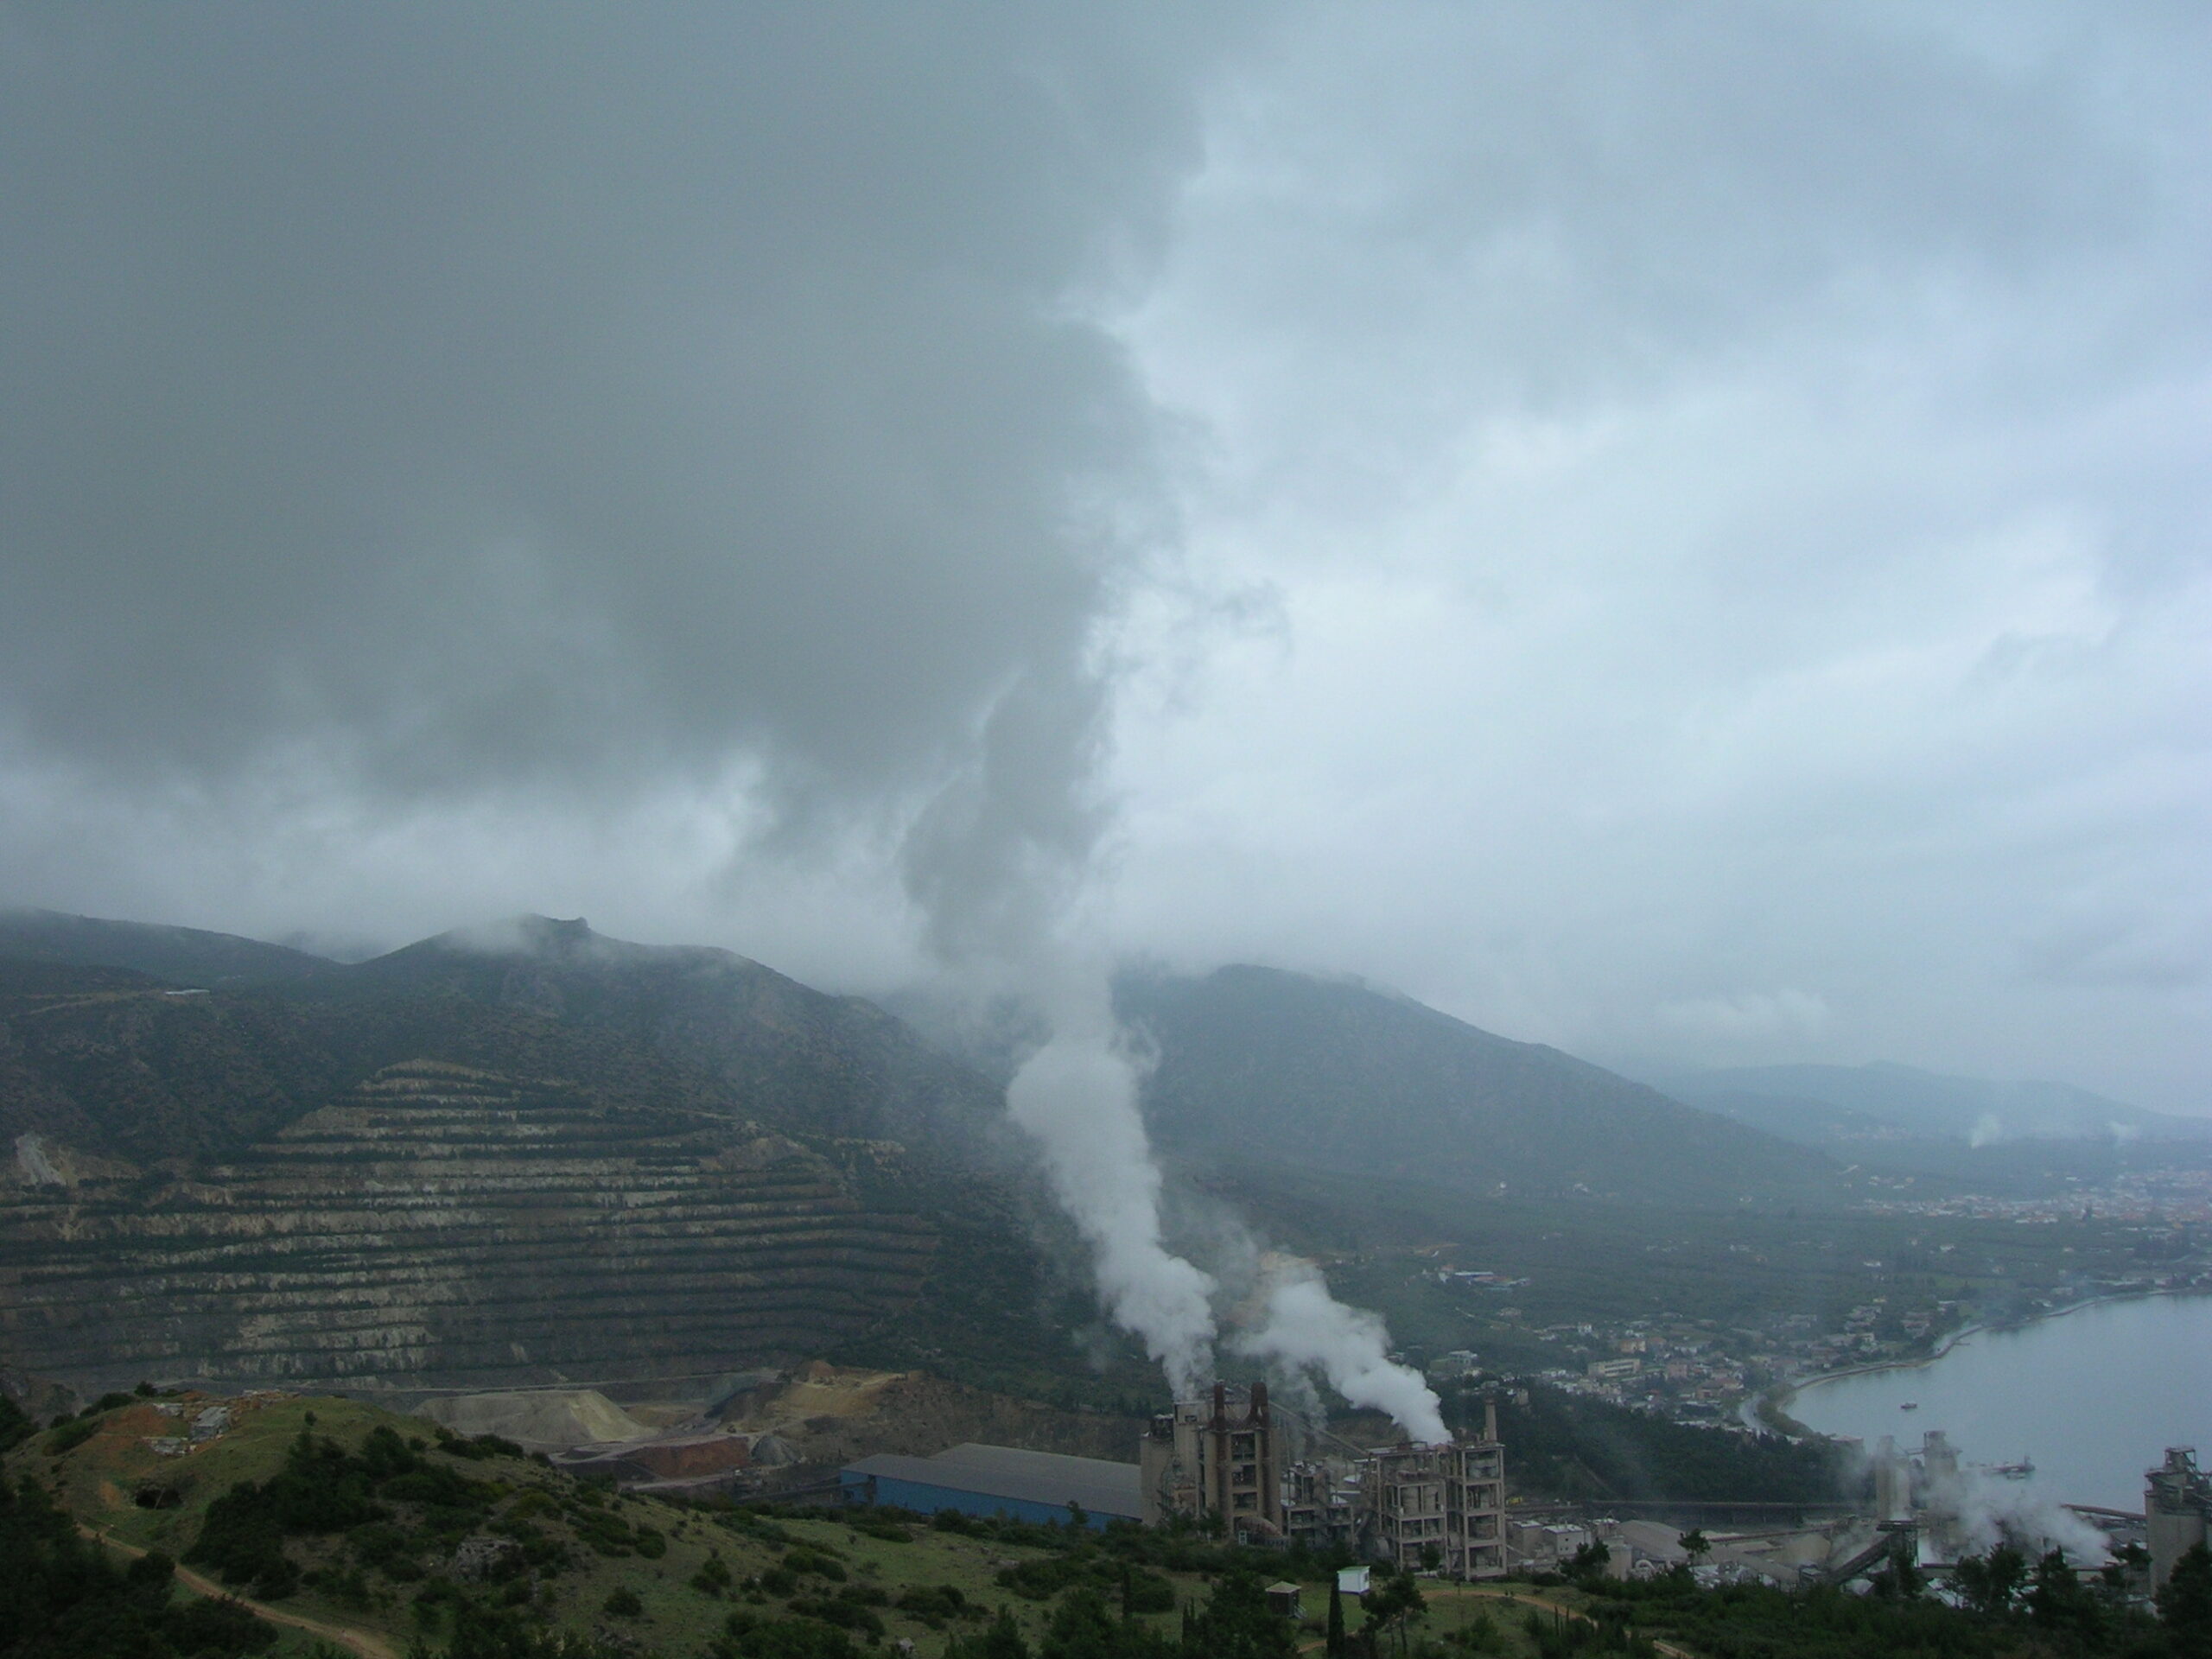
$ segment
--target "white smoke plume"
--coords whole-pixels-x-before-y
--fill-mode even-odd
[[[1951,1491],[1949,1506],[1956,1515],[1965,1553],[1981,1554],[2007,1541],[2033,1554],[2056,1547],[2076,1566],[2101,1564],[2109,1557],[2105,1535],[2028,1484],[1965,1470]]]
[[[1387,1412],[1414,1442],[1433,1443],[1451,1440],[1435,1395],[1415,1370],[1387,1358],[1387,1329],[1379,1316],[1338,1303],[1331,1294],[1320,1273],[1309,1263],[1294,1262],[1279,1268],[1266,1292],[1264,1324],[1237,1344],[1243,1351],[1294,1369],[1319,1370],[1347,1402]]]
[[[1929,1511],[1955,1529],[1955,1547],[1960,1555],[1982,1554],[2007,1542],[2034,1555],[2058,1547],[2075,1566],[2100,1564],[2110,1557],[2103,1533],[2028,1483],[2010,1480],[1966,1465],[1953,1473],[1929,1472],[1924,1500]]]
[[[1014,1120],[1037,1140],[1045,1155],[1056,1195],[1094,1251],[1097,1287],[1114,1322],[1139,1337],[1166,1372],[1179,1399],[1195,1392],[1210,1373],[1215,1327],[1211,1302],[1216,1282],[1209,1274],[1166,1249],[1162,1239],[1160,1172],[1152,1154],[1138,1102],[1139,1067],[1114,1027],[1101,976],[1090,997],[1061,999],[1049,1040],[1022,1065],[1007,1088],[1008,1107]]]
[[[1209,1381],[1213,1355],[1215,1278],[1166,1244],[1160,1177],[1138,1104],[1141,1069],[1113,1013],[1109,957],[1082,944],[1078,912],[1096,846],[1111,812],[1095,790],[1111,686],[1084,642],[1071,639],[1033,664],[993,707],[971,764],[913,823],[903,849],[905,876],[935,954],[969,990],[1012,995],[1041,1011],[1048,1037],[1019,1069],[1007,1089],[1010,1116],[1039,1142],[1056,1196],[1092,1249],[1097,1288],[1111,1319],[1141,1340],[1182,1399]],[[1434,1398],[1414,1373],[1388,1363],[1382,1321],[1335,1302],[1310,1266],[1302,1278],[1274,1285],[1252,1353],[1321,1371],[1348,1400],[1388,1411],[1417,1440],[1447,1439]],[[1248,1258],[1258,1254],[1245,1236],[1226,1254]]]

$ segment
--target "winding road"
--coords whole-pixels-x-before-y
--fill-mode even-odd
[[[397,1650],[380,1638],[358,1630],[327,1624],[240,1597],[214,1581],[181,1565],[175,1569],[176,1578],[188,1588],[208,1598],[233,1599],[261,1619],[275,1624],[302,1630],[359,1656],[359,1659],[402,1659]],[[78,1529],[84,1536],[130,1558],[143,1557],[148,1552],[80,1522]]]

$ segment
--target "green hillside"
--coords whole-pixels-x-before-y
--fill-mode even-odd
[[[1306,1165],[1344,1174],[1451,1185],[1475,1194],[1581,1195],[1635,1201],[1731,1205],[1745,1200],[1815,1201],[1840,1195],[1836,1166],[1824,1156],[1688,1105],[1549,1047],[1499,1038],[1408,1000],[1351,984],[1241,965],[1197,979],[1151,974],[1125,977],[1116,989],[1122,1015],[1150,1038],[1158,1058],[1146,1090],[1147,1110],[1162,1145],[1222,1164]]]
[[[128,968],[176,984],[210,988],[219,985],[299,980],[334,965],[306,952],[238,936],[197,929],[82,917],[41,909],[0,909],[0,957],[74,965]]]
[[[616,1492],[577,1480],[491,1437],[459,1440],[423,1422],[345,1399],[263,1394],[222,1402],[230,1420],[217,1437],[179,1452],[174,1440],[214,1402],[203,1396],[127,1395],[19,1445],[7,1459],[0,1527],[36,1541],[0,1567],[0,1604],[21,1610],[29,1556],[68,1548],[66,1530],[37,1525],[50,1503],[121,1554],[158,1551],[203,1586],[394,1658],[416,1643],[479,1654],[519,1652],[534,1637],[596,1638],[605,1651],[690,1656],[798,1655],[831,1659],[908,1642],[924,1656],[992,1631],[1031,1643],[1093,1607],[1128,1607],[1137,1629],[1170,1638],[1192,1613],[1199,1631],[1256,1593],[1237,1568],[1300,1574],[1315,1608],[1325,1604],[1322,1562],[1230,1549],[1194,1537],[945,1517],[937,1524],[890,1512],[785,1509],[767,1513]],[[225,1655],[257,1650],[233,1629],[203,1651]],[[282,1652],[302,1652],[314,1638],[293,1630],[279,1635]]]
[[[988,1080],[931,1047],[903,1022],[864,999],[824,994],[726,950],[639,945],[594,933],[584,922],[532,917],[477,933],[449,933],[284,988],[289,999],[337,1029],[353,1029],[380,1006],[419,1020],[453,1003],[548,1021],[577,1041],[607,1044],[709,1080],[745,1103],[751,1115],[810,1132],[899,1139],[918,1155],[970,1156],[982,1151],[1000,1127],[1000,1090]]]

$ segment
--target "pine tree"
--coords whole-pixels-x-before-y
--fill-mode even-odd
[[[1348,1652],[1342,1594],[1339,1584],[1332,1577],[1331,1585],[1325,1650],[1326,1659],[1345,1659]]]
[[[2156,1599],[2159,1615],[2167,1628],[2168,1639],[2176,1654],[2191,1659],[2212,1659],[2212,1554],[2202,1542],[2193,1546],[2177,1560],[2164,1586],[2158,1590]]]

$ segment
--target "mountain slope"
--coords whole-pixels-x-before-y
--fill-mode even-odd
[[[384,1070],[240,1156],[172,1182],[41,1179],[0,1204],[0,1320],[12,1362],[29,1371],[124,1387],[146,1375],[215,1377],[232,1383],[310,1376],[354,1384],[411,1387],[626,1382],[805,1357],[906,1309],[918,1297],[939,1238],[925,1217],[865,1205],[831,1158],[749,1124],[691,1109],[617,1110],[578,1090],[424,1061]]]
[[[200,987],[299,980],[334,965],[322,958],[289,948],[237,936],[195,929],[89,918],[37,909],[0,909],[0,958],[130,969],[178,985]]]
[[[1572,1192],[1681,1204],[1734,1204],[1743,1198],[1803,1199],[1834,1194],[1836,1167],[1823,1156],[1687,1105],[1551,1048],[1497,1037],[1404,998],[1278,970],[1239,965],[1196,979],[1162,975],[1130,975],[1117,985],[1118,1007],[1157,1047],[1157,1063],[1146,1089],[1147,1111],[1164,1147],[1228,1163],[1314,1164],[1348,1173],[1452,1183],[1471,1192]]]
[[[426,1056],[521,1076],[582,1077],[608,1100],[716,1102],[789,1132],[900,1141],[921,1159],[952,1163],[1004,1152],[998,1086],[932,1048],[895,1017],[864,1000],[824,995],[727,950],[640,946],[594,935],[582,923],[526,918],[491,932],[445,934],[359,965],[315,962],[316,970],[194,993],[136,964],[158,959],[183,974],[184,958],[149,948],[148,938],[177,931],[118,923],[41,931],[91,953],[113,944],[117,962],[82,967],[50,955],[11,960],[0,933],[0,1132],[42,1129],[100,1153],[138,1160],[219,1156],[257,1141],[379,1068]],[[300,954],[208,934],[218,944],[191,960],[252,963],[250,947],[279,952],[263,965]]]
[[[923,1156],[975,1155],[998,1133],[1002,1116],[997,1086],[928,1045],[902,1021],[863,999],[822,993],[733,952],[705,947],[647,947],[594,934],[583,921],[526,917],[491,930],[449,932],[283,988],[301,1005],[338,1011],[401,998],[414,1007],[454,1000],[547,1020],[570,1032],[611,1040],[717,1081],[770,1117],[819,1133],[896,1138]],[[791,1119],[790,1107],[803,1101],[803,1122]]]
[[[138,1161],[216,1157],[283,1128],[351,1080],[324,1034],[291,1007],[263,992],[187,992],[130,969],[0,961],[0,1136],[9,1141],[34,1130],[94,1155]]]
[[[2019,1138],[2113,1140],[2115,1136],[2178,1141],[2212,1140],[2212,1122],[2152,1112],[2069,1085],[2045,1082],[2003,1082],[1942,1075],[1889,1062],[1861,1065],[1789,1065],[1707,1071],[1666,1078],[1668,1088],[1682,1097],[1750,1117],[1755,1112],[1765,1126],[1808,1141],[1840,1128],[1835,1114],[1848,1114],[1863,1129],[1872,1122],[1904,1134],[1982,1142]]]
[[[1864,1144],[1915,1141],[1925,1139],[1889,1120],[1857,1109],[1805,1096],[1764,1094],[1732,1090],[1710,1091],[1684,1088],[1678,1097],[1780,1138],[1817,1147],[1856,1147]]]
[[[1035,1395],[1084,1392],[1090,1370],[1065,1334],[1087,1319],[1036,1236],[1051,1228],[1013,1158],[987,1163],[998,1091],[869,1005],[821,995],[726,952],[653,950],[598,939],[579,925],[526,922],[496,940],[448,938],[282,983],[189,991],[126,969],[14,961],[0,969],[0,1362],[92,1382],[144,1374],[512,1382],[709,1375],[815,1354],[911,1366]],[[766,1145],[779,1173],[804,1173],[798,1196],[738,1190]],[[447,1077],[423,1108],[409,1078]]]

